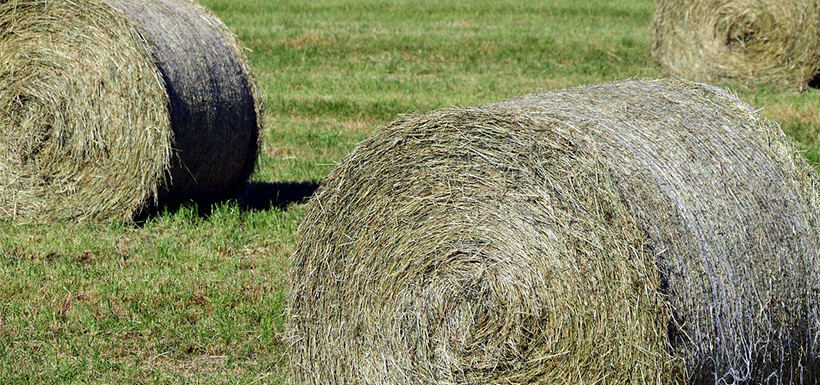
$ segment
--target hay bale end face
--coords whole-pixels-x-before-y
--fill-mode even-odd
[[[820,203],[818,178],[779,129],[730,94],[719,89],[678,80],[642,80],[591,86],[526,96],[478,108],[448,109],[400,119],[359,146],[323,183],[302,226],[290,269],[289,337],[292,380],[296,384],[328,384],[619,383],[814,383],[818,377],[818,257],[820,253]]]
[[[48,1],[38,0],[7,0],[0,3],[0,151],[0,218],[22,221],[73,220],[129,220],[150,207],[192,199],[206,204],[233,195],[250,175],[255,161],[261,121],[260,95],[252,77],[241,44],[211,12],[189,0],[157,0],[133,2],[117,0]]]
[[[805,90],[820,71],[820,8],[815,0],[728,0],[714,1],[658,0],[653,25],[652,52],[655,62],[670,75],[710,83],[726,82],[751,87],[762,85],[771,85],[786,89]]]

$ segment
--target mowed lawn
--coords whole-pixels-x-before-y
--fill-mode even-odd
[[[479,105],[530,92],[628,78],[661,76],[651,62],[650,41],[653,0],[449,0],[207,0],[202,2],[213,9],[248,47],[250,60],[265,94],[266,129],[256,171],[241,203],[231,201],[208,210],[186,207],[153,216],[141,225],[56,223],[45,225],[0,224],[0,384],[100,383],[151,384],[281,384],[286,377],[284,335],[288,257],[295,248],[297,228],[307,209],[304,201],[322,180],[359,142],[400,115],[445,107]],[[734,89],[742,98],[779,123],[816,166],[820,163],[820,94],[816,90],[800,93],[763,89]]]

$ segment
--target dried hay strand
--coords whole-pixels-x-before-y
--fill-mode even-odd
[[[255,161],[261,121],[260,95],[239,40],[208,10],[189,0],[126,1],[122,0],[0,0],[0,189],[0,219],[37,222],[59,219],[76,220],[129,220],[150,207],[192,199],[206,204],[234,194],[248,178]]]
[[[750,87],[762,85],[772,85],[786,89],[804,90],[820,70],[820,10],[816,1],[796,0],[732,0],[712,1],[658,0],[653,23],[652,54],[656,63],[671,75],[709,83],[727,82]]]
[[[300,238],[291,259],[288,328],[290,370],[294,384],[408,384],[606,383],[610,384],[729,383],[815,383],[818,377],[818,259],[820,252],[820,180],[777,126],[722,89],[680,80],[636,80],[534,94],[478,108],[452,108],[400,119],[364,142],[324,180],[299,231]]]

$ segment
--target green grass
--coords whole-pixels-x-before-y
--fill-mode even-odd
[[[234,203],[222,204],[203,217],[190,207],[152,217],[142,226],[56,223],[44,226],[0,224],[0,384],[105,383],[149,384],[271,384],[283,382],[284,326],[287,258],[295,246],[295,231],[306,209],[297,199],[319,182],[357,143],[401,114],[452,106],[479,105],[530,92],[626,78],[659,76],[650,61],[649,42],[654,0],[578,1],[476,0],[424,1],[396,0],[204,0],[250,48],[250,59],[265,93],[266,133],[251,194],[261,210],[249,210]],[[735,92],[781,124],[817,166],[820,162],[820,94],[814,90],[802,93],[739,89]]]

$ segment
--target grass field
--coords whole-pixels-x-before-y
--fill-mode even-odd
[[[276,384],[284,382],[284,309],[287,299],[287,259],[294,247],[297,227],[306,210],[302,201],[348,152],[375,130],[403,114],[453,106],[479,105],[528,92],[634,77],[660,76],[650,61],[649,43],[653,0],[548,0],[535,2],[524,0],[310,0],[204,0],[248,46],[251,63],[265,92],[266,136],[252,182],[245,193],[246,203],[225,203],[202,215],[192,206],[150,217],[143,225],[54,223],[45,226],[0,224],[0,384],[108,383],[143,384]],[[734,91],[780,124],[799,144],[814,165],[820,165],[820,93],[816,90],[800,93],[762,89]]]

